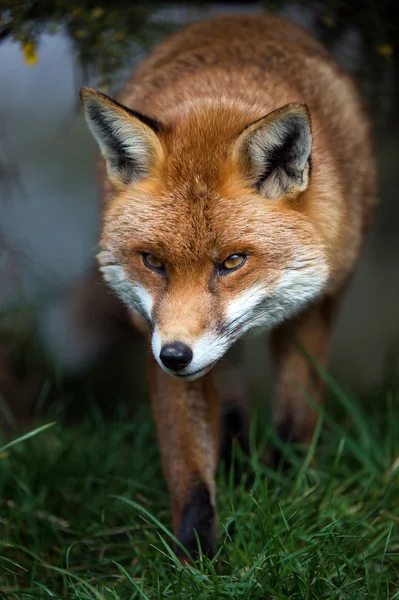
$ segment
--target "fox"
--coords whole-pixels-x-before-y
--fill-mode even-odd
[[[138,67],[115,99],[86,86],[80,92],[87,124],[99,146],[101,156],[99,170],[103,207],[98,265],[105,283],[127,308],[131,325],[139,329],[146,338],[149,390],[165,479],[168,487],[173,530],[180,560],[197,559],[199,550],[213,558],[217,548],[215,477],[219,462],[220,430],[220,402],[214,374],[221,358],[249,330],[260,327],[268,333],[275,382],[273,423],[279,437],[300,444],[309,443],[317,425],[317,405],[323,404],[324,384],[320,369],[328,368],[329,348],[337,314],[362,249],[377,199],[377,175],[371,120],[356,81],[339,66],[322,44],[302,27],[282,17],[264,14],[223,16],[195,23],[163,40]]]

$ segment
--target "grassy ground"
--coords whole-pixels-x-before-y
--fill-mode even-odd
[[[0,599],[47,598],[128,600],[165,598],[204,599],[212,598],[245,599],[392,599],[399,598],[399,427],[397,396],[392,392],[383,392],[364,406],[335,389],[339,417],[336,421],[325,415],[317,459],[312,461],[316,438],[305,459],[298,460],[289,446],[284,450],[293,467],[289,476],[268,470],[259,459],[270,438],[259,417],[252,429],[252,454],[250,459],[238,456],[240,463],[253,478],[249,485],[244,478],[238,488],[232,485],[232,473],[218,477],[219,554],[212,563],[203,558],[195,568],[181,568],[173,556],[168,506],[150,414],[147,409],[141,409],[136,419],[105,419],[94,409],[83,425],[66,427],[58,416],[56,424],[4,448],[0,453]]]

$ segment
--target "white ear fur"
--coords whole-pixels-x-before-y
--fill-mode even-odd
[[[239,161],[243,167],[246,177],[259,193],[269,199],[274,199],[304,191],[308,185],[312,139],[310,113],[306,105],[301,103],[292,103],[282,107],[253,123],[242,132],[237,140],[236,153]]]
[[[148,117],[124,107],[98,91],[87,88],[82,88],[80,94],[84,108],[86,120],[91,131],[99,145],[103,156],[106,160],[108,175],[112,183],[119,186],[128,184],[147,175],[154,161],[162,155],[162,147],[156,133],[161,127],[160,123]]]

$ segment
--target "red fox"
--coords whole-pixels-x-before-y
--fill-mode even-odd
[[[271,353],[276,376],[274,419],[278,434],[298,442],[307,442],[313,433],[317,415],[303,395],[304,388],[316,402],[322,403],[323,382],[298,348],[302,345],[322,367],[326,366],[334,318],[357,259],[376,201],[376,171],[369,118],[354,84],[316,40],[297,25],[276,16],[225,16],[193,25],[165,40],[143,63],[115,101],[94,89],[82,88],[81,95],[87,122],[102,151],[103,161],[104,210],[99,264],[105,280],[130,310],[133,321],[147,332],[150,391],[164,473],[168,484],[175,536],[194,558],[199,546],[211,557],[216,552],[215,479],[219,450],[219,406],[211,368],[248,329],[261,326],[271,331]]]

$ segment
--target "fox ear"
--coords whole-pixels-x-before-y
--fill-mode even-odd
[[[146,176],[156,160],[162,156],[163,150],[156,133],[163,127],[159,122],[129,109],[113,100],[107,96],[91,88],[83,87],[80,91],[80,97],[84,108],[86,120],[91,131],[100,146],[101,152],[105,159],[109,178],[113,184],[120,187]]]
[[[272,112],[248,126],[240,135],[237,141],[235,150],[238,161],[251,185],[255,187],[258,192],[268,199],[277,199],[284,196],[291,196],[304,191],[308,185],[312,139],[310,113],[308,107],[301,103],[291,103]]]

